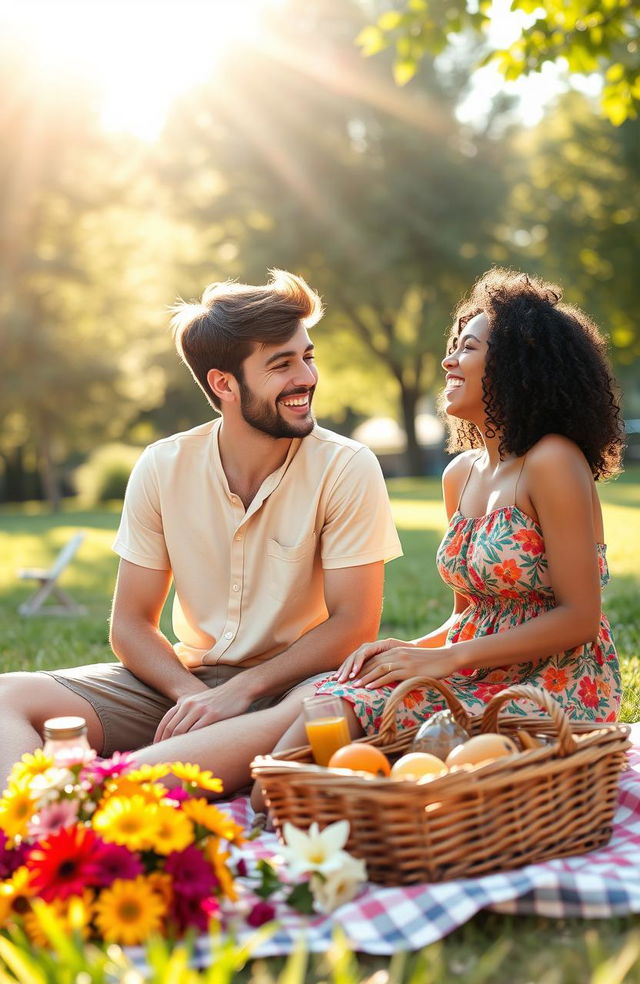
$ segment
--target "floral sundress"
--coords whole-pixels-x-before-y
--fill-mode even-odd
[[[482,517],[464,517],[458,508],[439,547],[436,561],[441,578],[455,591],[463,594],[470,602],[447,633],[447,644],[488,635],[516,626],[556,606],[541,529],[537,523],[515,505],[498,508]],[[520,662],[505,667],[463,670],[443,679],[469,713],[481,713],[487,701],[511,684],[526,683],[546,690],[556,698],[571,718],[598,721],[616,721],[621,699],[621,685],[618,661],[608,620],[602,613],[597,640],[536,662]],[[318,692],[335,694],[350,702],[366,734],[377,732],[385,703],[395,686],[369,690],[326,680],[318,685]],[[417,689],[410,692],[395,713],[398,730],[415,726],[446,705],[441,695],[432,689]],[[605,587],[609,580],[605,545],[597,544],[601,587]],[[533,704],[520,701],[506,704],[503,712],[523,715],[537,712]],[[424,649],[425,670],[428,674],[428,649]]]

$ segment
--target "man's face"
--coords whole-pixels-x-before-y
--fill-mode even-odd
[[[243,418],[251,426],[274,438],[300,438],[310,434],[315,422],[311,412],[311,404],[318,376],[314,360],[314,350],[305,327],[301,326],[286,343],[270,346],[258,346],[242,364],[242,373],[238,380],[241,401],[240,405]]]

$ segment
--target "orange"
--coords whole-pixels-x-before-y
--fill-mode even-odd
[[[340,768],[362,772],[366,772],[375,776],[389,776],[391,769],[390,763],[386,756],[376,747],[362,743],[351,743],[340,748],[333,754],[328,764],[328,768]]]

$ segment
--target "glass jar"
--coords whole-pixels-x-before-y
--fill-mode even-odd
[[[414,739],[410,751],[415,752],[427,752],[445,761],[451,750],[469,740],[470,735],[455,719],[451,711],[447,709],[436,712],[421,725]]]
[[[66,716],[47,719],[44,724],[44,753],[52,758],[57,766],[68,767],[88,760],[94,756],[88,741],[86,720],[78,716]]]

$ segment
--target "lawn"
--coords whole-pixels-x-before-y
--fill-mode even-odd
[[[118,522],[119,504],[93,511],[83,511],[71,502],[54,518],[38,505],[0,509],[0,671],[45,668],[111,659],[108,643],[108,615],[117,562],[109,548]],[[307,980],[340,979],[349,984],[375,973],[375,984],[412,979],[418,984],[455,980],[512,984],[539,982],[546,984],[614,984],[619,981],[640,981],[640,921],[637,917],[588,923],[577,920],[557,921],[482,913],[445,939],[408,961],[404,969],[384,958],[363,957],[350,974],[328,971],[319,960],[313,962]],[[395,517],[406,555],[388,567],[381,634],[408,638],[443,621],[450,612],[450,596],[435,572],[434,559],[445,521],[437,480],[397,479],[389,482]],[[640,501],[640,468],[601,488],[612,580],[605,596],[605,609],[611,621],[621,660],[624,688],[622,719],[640,721]],[[29,596],[29,584],[17,580],[14,573],[19,566],[48,566],[62,545],[80,528],[88,534],[61,583],[89,612],[77,619],[19,618],[16,607]],[[257,980],[271,981],[283,962],[272,960],[265,969],[255,964],[249,973]],[[163,629],[170,635],[168,605],[163,618]]]

